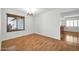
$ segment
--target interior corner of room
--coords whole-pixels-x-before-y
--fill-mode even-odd
[[[19,40],[22,39],[18,37],[24,37],[25,39],[25,36],[29,36],[26,38],[30,38],[30,35],[33,39],[35,36],[38,37],[38,38],[41,43],[41,40],[40,39],[42,38],[45,40],[44,38],[43,37],[48,38],[49,38],[49,39],[48,41],[47,38],[45,42],[45,43],[47,42],[48,45],[48,42],[50,40],[50,41],[51,43],[49,43],[50,47],[51,45],[52,47],[52,42],[50,39],[55,39],[59,40],[54,42],[57,42],[57,44],[61,44],[58,41],[60,41],[62,42],[61,45],[64,44],[64,42],[67,44],[71,44],[71,42],[73,46],[73,44],[75,45],[79,43],[79,9],[77,8],[40,8],[32,9],[35,11],[34,13],[31,8],[28,10],[30,10],[28,14],[27,11],[27,9],[19,8],[0,8],[0,50],[2,46],[1,43],[5,41],[5,42],[9,40],[19,38]],[[15,27],[13,23],[13,27],[14,26],[12,29],[11,22],[8,20],[10,19],[14,19],[10,21],[14,21],[16,24],[15,23],[16,27]],[[68,47],[70,48],[72,47],[64,45],[62,46],[61,46],[62,48],[62,49],[60,48],[56,49],[58,50],[58,49],[61,50],[64,48],[62,47],[65,46],[68,50],[67,46]],[[47,48],[49,50],[51,50],[55,48],[49,49],[50,48],[45,47],[44,49]],[[23,49],[25,48],[27,50],[24,46]],[[39,36],[41,38],[39,39]],[[26,45],[28,44],[26,43],[25,43]],[[6,45],[9,46],[9,44]],[[40,47],[39,48],[41,51]],[[32,11],[33,13],[32,15]],[[34,37],[33,35],[34,33]],[[9,41],[11,42],[13,41]],[[23,40],[22,42],[24,42]],[[5,44],[7,43],[3,43]],[[14,43],[10,43],[12,44]],[[31,48],[30,50],[32,50]],[[36,50],[38,50],[37,48]],[[23,20],[25,21],[22,21]],[[19,47],[18,48],[19,50]]]

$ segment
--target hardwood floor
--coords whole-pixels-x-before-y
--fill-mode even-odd
[[[75,43],[79,43],[79,32],[72,32],[64,31],[63,37],[65,41],[68,41],[66,40],[71,41]]]
[[[5,51],[78,51],[79,49],[78,47],[74,48],[76,47],[69,45],[64,41],[62,40],[58,40],[51,38],[47,37],[37,34],[30,34],[32,35],[24,36],[20,37],[9,40],[3,41],[2,44],[2,49],[0,50]]]

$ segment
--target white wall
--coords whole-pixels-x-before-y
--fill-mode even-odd
[[[29,34],[33,33],[33,21],[32,23],[33,17],[28,16],[30,17],[26,16],[26,13],[20,10],[14,8],[10,9],[12,8],[8,9],[10,8],[3,8],[2,11],[1,18],[2,16],[1,21],[2,28],[1,26],[2,38],[3,40],[7,40],[8,39],[17,37]],[[10,32],[5,31],[7,30],[6,25],[7,24],[6,13],[9,13],[17,15],[25,16],[25,30],[24,31],[20,31]]]
[[[36,29],[34,29],[36,33],[38,33],[42,35],[44,35],[50,37],[55,38],[60,40],[60,13],[56,11],[50,11],[46,12],[35,17],[34,21],[34,25],[35,27],[34,28]]]

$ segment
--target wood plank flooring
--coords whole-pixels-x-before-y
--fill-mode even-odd
[[[61,40],[59,40],[47,37],[37,34],[33,34],[25,36],[24,36],[12,39],[11,40],[7,40],[2,42],[2,46],[1,50],[4,51],[79,51],[79,48],[77,47],[75,48],[74,46],[68,45],[65,41]]]

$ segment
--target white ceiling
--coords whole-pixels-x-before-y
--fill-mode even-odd
[[[49,11],[54,9],[52,8],[36,8],[36,11],[32,14],[36,15]],[[26,12],[28,10],[22,9],[20,10],[24,10]]]
[[[50,8],[37,8],[36,15],[39,14],[52,10],[54,9]]]
[[[76,10],[79,8],[37,8],[36,7],[37,11],[35,11],[34,15],[36,15],[49,11],[53,10],[51,11],[53,11],[66,12]]]

